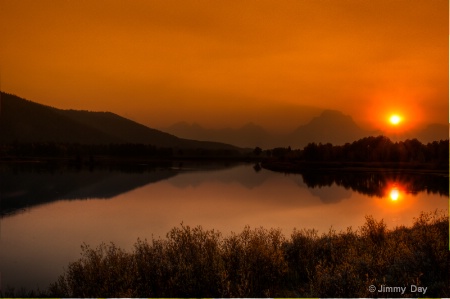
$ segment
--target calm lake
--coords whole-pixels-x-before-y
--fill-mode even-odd
[[[0,257],[1,287],[13,286],[17,288],[44,289],[60,275],[68,263],[79,258],[81,250],[80,245],[85,243],[95,247],[102,242],[112,242],[130,251],[137,239],[165,238],[167,231],[183,222],[186,225],[218,230],[224,235],[241,231],[247,225],[251,227],[280,228],[288,238],[294,229],[313,228],[322,233],[332,228],[338,231],[351,226],[355,229],[364,224],[366,215],[371,215],[378,220],[383,219],[390,228],[400,225],[410,225],[421,211],[448,210],[449,202],[449,175],[431,175],[397,172],[312,172],[304,174],[284,174],[261,169],[250,164],[233,165],[215,164],[186,164],[175,167],[151,167],[144,165],[139,167],[85,170],[4,165],[0,170],[1,212],[1,246]]]

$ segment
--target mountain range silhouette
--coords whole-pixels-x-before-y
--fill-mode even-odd
[[[370,131],[362,129],[354,122],[352,118],[338,111],[330,110],[324,110],[319,116],[315,117],[308,123],[298,127],[292,132],[288,134],[272,134],[262,127],[253,123],[248,123],[240,128],[234,129],[229,128],[221,129],[206,129],[196,123],[191,125],[185,122],[179,122],[164,130],[175,135],[187,138],[216,141],[221,141],[243,147],[253,147],[258,146],[264,148],[272,148],[282,146],[286,147],[290,146],[294,148],[304,148],[309,142],[323,143],[342,144],[354,141],[363,137],[381,135],[380,131]]]
[[[179,122],[167,128],[163,131],[151,128],[110,112],[97,112],[74,110],[63,110],[40,104],[6,93],[0,92],[0,142],[7,143],[16,142],[59,142],[89,144],[134,143],[149,144],[160,147],[184,148],[223,149],[253,148],[257,147],[266,148],[284,147],[301,148],[312,142],[340,145],[366,137],[382,135],[382,131],[372,131],[363,129],[357,125],[351,117],[335,110],[323,110],[321,114],[287,134],[277,134],[271,133],[260,125],[250,122],[239,128],[207,129],[196,123]],[[416,138],[423,143],[448,139],[449,135],[449,127],[441,124],[431,124],[421,130],[410,132],[400,137],[412,139]]]
[[[163,130],[167,132],[185,138],[189,138],[202,140],[219,141],[242,147],[252,147],[271,148],[280,147],[303,148],[309,143],[313,142],[318,143],[330,143],[334,145],[341,145],[352,142],[365,137],[383,135],[383,132],[376,130],[365,130],[358,126],[351,117],[335,110],[323,110],[321,114],[313,118],[305,124],[299,126],[291,132],[286,134],[277,134],[271,133],[263,127],[253,123],[248,123],[240,128],[207,129],[196,123],[190,124],[186,122],[179,122]],[[420,130],[413,131],[397,137],[401,139],[411,139],[415,138],[424,143],[448,139],[449,135],[449,129],[446,125],[440,124],[431,124]]]
[[[224,129],[206,129],[195,123],[191,125],[185,122],[179,122],[166,129],[166,131],[176,135],[188,138],[202,139],[214,141],[221,141],[243,147],[253,147],[258,146],[264,148],[285,147],[290,146],[294,148],[302,148],[311,142],[331,143],[336,145],[354,141],[361,138],[381,134],[379,131],[369,131],[362,129],[354,122],[352,118],[338,111],[330,110],[324,110],[319,116],[315,117],[308,123],[300,126],[291,133],[282,135],[271,134],[261,126],[257,125],[253,123],[249,123],[237,129],[226,128]]]

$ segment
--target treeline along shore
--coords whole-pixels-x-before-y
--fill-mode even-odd
[[[435,141],[427,144],[423,144],[416,139],[410,139],[398,142],[393,142],[388,138],[384,136],[370,137],[363,138],[352,143],[337,146],[329,143],[323,144],[310,143],[302,149],[295,149],[279,147],[269,150],[255,149],[256,154],[263,157],[262,167],[276,171],[293,172],[301,172],[305,170],[340,169],[345,168],[348,170],[363,170],[367,168],[371,170],[378,169],[382,170],[391,169],[430,170],[444,172],[448,173],[449,167],[449,139],[445,140]]]
[[[247,161],[256,162],[262,167],[276,171],[297,172],[307,169],[333,169],[337,168],[358,169],[368,168],[414,169],[449,171],[449,140],[442,140],[424,144],[416,139],[394,142],[384,136],[377,137],[368,137],[343,145],[337,145],[317,143],[310,143],[302,149],[293,149],[289,146],[270,149],[264,149],[257,147],[253,149],[231,148],[195,148],[163,147],[150,144],[135,143],[88,144],[60,142],[16,142],[0,144],[0,161],[9,162],[46,161],[54,161],[66,162],[78,166],[93,166],[100,164],[119,162],[129,163],[151,161],[213,160]]]
[[[251,150],[188,148],[160,147],[151,144],[135,143],[86,144],[61,142],[16,142],[7,144],[0,144],[0,160],[6,162],[28,162],[32,161],[68,163],[77,166],[93,166],[119,162],[126,163],[163,161],[184,160],[242,160],[245,156],[245,152],[251,152]]]

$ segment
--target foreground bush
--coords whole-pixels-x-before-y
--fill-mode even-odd
[[[401,227],[389,231],[383,221],[378,221],[366,216],[366,223],[357,231],[336,232],[332,230],[320,236],[313,230],[294,231],[289,239],[285,239],[280,230],[252,229],[246,227],[241,233],[223,237],[219,232],[186,226],[172,229],[164,240],[136,241],[133,252],[128,253],[113,245],[103,244],[94,249],[86,245],[82,245],[82,259],[70,264],[65,272],[49,289],[49,295],[60,297],[252,297],[400,297],[450,297],[450,280],[449,227],[448,216],[433,213],[420,215],[411,228]],[[427,287],[426,295],[414,293],[372,293],[368,291],[369,285],[408,286],[413,285]]]

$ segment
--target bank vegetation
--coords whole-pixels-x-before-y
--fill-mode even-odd
[[[331,229],[320,235],[314,230],[294,230],[290,237],[285,237],[279,229],[245,228],[241,233],[232,233],[224,238],[220,232],[199,227],[192,228],[184,224],[171,230],[164,239],[138,240],[130,253],[111,243],[92,248],[84,243],[82,247],[82,257],[77,261],[70,263],[58,280],[45,291],[32,292],[24,295],[67,297],[415,297],[424,295],[405,292],[406,294],[369,292],[369,286],[406,286],[408,290],[411,285],[427,288],[426,297],[450,297],[450,279],[449,224],[448,215],[435,212],[421,214],[411,227],[399,227],[389,230],[383,220],[378,221],[368,216],[364,225],[356,230],[351,228],[338,232]],[[16,295],[12,290],[2,296]]]

